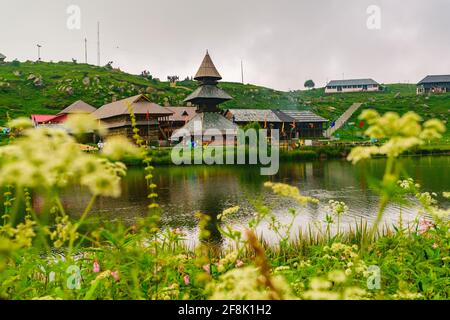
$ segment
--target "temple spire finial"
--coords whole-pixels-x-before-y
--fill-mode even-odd
[[[217,81],[222,79],[221,75],[220,75],[215,66],[209,54],[209,53],[208,49],[204,58],[197,73],[194,78],[196,80],[202,81],[207,80]]]

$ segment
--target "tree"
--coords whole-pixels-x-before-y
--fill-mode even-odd
[[[304,87],[308,88],[309,89],[313,89],[315,86],[315,82],[314,84],[313,80],[308,80],[304,83]]]

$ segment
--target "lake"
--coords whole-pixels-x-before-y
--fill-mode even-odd
[[[261,176],[258,166],[162,166],[155,169],[154,182],[158,185],[159,203],[163,209],[162,222],[165,227],[180,228],[186,232],[191,240],[195,239],[197,231],[197,221],[194,216],[197,211],[211,215],[214,222],[215,216],[227,208],[238,205],[240,209],[231,222],[239,228],[245,225],[255,211],[255,203],[262,203],[271,207],[281,220],[287,221],[289,208],[296,208],[302,212],[295,222],[296,229],[324,220],[326,206],[331,199],[343,201],[349,206],[349,212],[341,218],[344,227],[362,220],[372,221],[377,214],[378,198],[369,185],[370,178],[380,178],[384,171],[385,159],[374,159],[354,166],[344,160],[331,160],[308,162],[289,162],[280,164],[280,169],[277,175],[272,177]],[[146,215],[147,197],[146,184],[143,169],[130,168],[127,176],[122,182],[122,196],[116,199],[100,198],[93,209],[93,214],[103,219],[120,219],[127,223],[132,223],[136,217]],[[449,202],[441,196],[443,191],[450,191],[450,157],[446,156],[406,157],[400,159],[409,174],[422,185],[423,191],[436,192],[442,206],[448,207]],[[306,208],[302,208],[292,201],[278,197],[262,185],[268,180],[285,183],[298,187],[304,195],[312,196],[320,200],[320,205],[310,205]],[[78,215],[89,201],[90,196],[87,190],[74,186],[62,195],[63,203],[70,214]],[[392,223],[398,220],[401,205],[392,204],[386,209],[385,222]],[[418,215],[416,207],[403,207],[401,208],[404,221],[410,221]],[[260,230],[270,241],[274,240],[273,234],[262,224]]]

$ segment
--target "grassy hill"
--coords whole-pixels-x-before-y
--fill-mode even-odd
[[[450,113],[450,93],[425,96],[420,96],[416,95],[416,85],[412,84],[389,84],[384,86],[384,91],[375,93],[351,93],[326,95],[323,88],[309,91],[299,91],[294,94],[297,99],[301,109],[307,109],[317,113],[328,119],[333,120],[337,119],[350,105],[356,102],[363,103],[362,107],[355,113],[344,127],[336,132],[342,139],[361,137],[364,130],[358,128],[359,122],[357,118],[364,109],[371,108],[376,110],[381,113],[389,111],[394,111],[402,114],[408,111],[415,111],[425,119],[436,118],[443,120],[446,123],[447,129],[446,137],[450,137],[450,126],[448,120]]]
[[[11,62],[0,66],[0,125],[5,123],[7,111],[11,117],[28,116],[34,113],[55,114],[75,101],[80,99],[98,108],[114,98],[120,99],[141,93],[147,94],[150,99],[162,105],[182,105],[182,101],[197,86],[195,81],[181,81],[174,88],[167,82],[129,74],[110,68],[67,62],[52,63],[46,62]],[[436,117],[445,120],[449,129],[450,94],[426,96],[416,96],[415,85],[405,84],[385,85],[386,90],[379,93],[354,93],[326,95],[323,89],[304,91],[284,92],[253,85],[245,85],[238,83],[223,82],[219,85],[235,98],[231,102],[224,103],[223,108],[259,108],[288,109],[308,109],[331,120],[337,119],[354,101],[364,103],[363,108],[373,108],[381,112],[392,111],[403,113],[412,109],[426,119]],[[336,133],[343,139],[362,136],[362,130],[357,128],[359,111],[348,121],[355,124],[346,126]]]
[[[146,94],[151,100],[163,105],[182,105],[183,99],[197,87],[196,81],[179,81],[176,87],[171,87],[169,83],[153,79],[148,79],[138,75],[133,75],[117,70],[83,64],[77,64],[66,62],[55,63],[39,62],[24,62],[0,65],[0,124],[5,122],[7,110],[11,117],[28,116],[34,113],[55,114],[75,101],[80,99],[96,107],[112,101],[113,97],[119,99],[142,93]],[[237,83],[224,83],[220,85],[235,98],[223,106],[230,108],[267,108],[272,107],[279,108],[286,107],[293,108],[297,107],[297,101],[287,93],[252,85],[244,85]]]

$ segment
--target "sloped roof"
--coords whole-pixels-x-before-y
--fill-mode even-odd
[[[57,114],[64,114],[83,113],[92,113],[97,110],[96,108],[88,104],[81,100],[78,100]]]
[[[105,105],[101,107],[91,114],[98,119],[104,119],[116,116],[122,115],[129,114],[128,109],[128,104],[131,104],[133,110],[136,115],[145,115],[148,113],[152,116],[156,116],[160,117],[167,116],[171,116],[173,112],[155,103],[150,102],[144,95],[140,94],[135,96],[114,102]]]
[[[194,129],[201,126],[203,135],[207,129],[214,129],[219,130],[224,135],[228,129],[234,134],[237,134],[238,126],[229,120],[219,113],[211,112],[205,112],[203,113],[199,113],[190,121],[186,125],[179,129],[174,132],[171,138],[173,141],[183,136],[183,133],[186,129],[192,136],[194,133]]]
[[[61,115],[49,115],[37,114],[33,114],[32,116],[31,114],[31,119],[35,124],[50,123],[60,123],[65,121],[67,117],[65,114]]]
[[[450,83],[450,75],[428,75],[417,84],[435,83]]]
[[[285,115],[289,116],[292,120],[290,121],[301,122],[326,122],[330,121],[310,111],[289,110],[278,110]]]
[[[378,85],[378,83],[372,79],[351,79],[347,80],[331,80],[327,85],[327,87],[332,86],[345,86],[364,85]]]
[[[194,117],[196,116],[197,112],[197,107],[188,107],[180,106],[176,107],[171,106],[166,108],[173,112],[173,115],[169,117],[169,121],[189,121]]]
[[[221,80],[222,78],[218,71],[217,70],[208,52],[208,50],[194,78],[196,80],[201,80],[204,78],[209,78],[217,80]]]
[[[7,57],[1,53],[0,54],[0,59],[4,59]]]
[[[266,122],[264,121],[273,122],[282,122],[273,111],[269,109],[230,109],[226,111],[233,115],[235,122]]]
[[[216,99],[222,101],[226,101],[234,99],[227,93],[223,90],[214,85],[201,85],[184,100],[184,102],[191,102],[195,104],[196,99]]]

